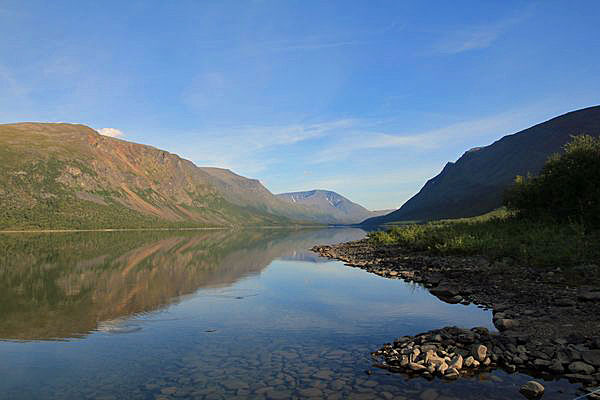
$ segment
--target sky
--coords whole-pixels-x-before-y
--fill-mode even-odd
[[[83,123],[104,134],[168,150],[203,166],[218,166],[261,181],[272,193],[317,189],[331,189],[371,209],[397,209],[430,179],[472,147],[485,146],[504,136],[572,110],[600,104],[600,1],[588,1],[307,1],[264,0],[230,1],[56,1],[0,0],[0,123],[30,121]]]

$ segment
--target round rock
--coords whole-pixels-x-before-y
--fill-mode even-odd
[[[539,383],[540,382],[534,381],[530,381],[520,387],[520,393],[529,399],[536,399],[542,396],[544,392],[544,386]]]

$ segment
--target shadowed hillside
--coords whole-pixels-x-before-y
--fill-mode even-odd
[[[550,155],[561,151],[563,146],[570,140],[571,136],[585,133],[595,136],[600,135],[600,105],[568,113],[514,134],[506,136],[488,146],[469,150],[454,163],[448,163],[440,174],[428,181],[422,189],[399,209],[385,216],[368,219],[362,224],[378,224],[396,221],[427,220],[467,217],[483,214],[501,206],[504,190],[513,183],[516,175],[537,174]]]

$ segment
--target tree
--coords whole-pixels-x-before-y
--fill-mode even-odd
[[[588,228],[595,229],[600,227],[600,139],[587,135],[573,136],[571,141],[564,146],[564,153],[550,155],[538,176],[517,177],[514,185],[505,193],[505,205],[511,210],[516,211],[518,215],[531,218],[551,217],[560,222],[569,221],[579,222]]]

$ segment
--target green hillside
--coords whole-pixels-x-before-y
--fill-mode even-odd
[[[291,223],[289,218],[229,200],[215,187],[214,178],[190,162],[170,153],[147,146],[102,136],[92,129],[82,125],[22,123],[9,125],[0,125],[0,229],[83,229],[161,227],[187,227],[285,224]]]

